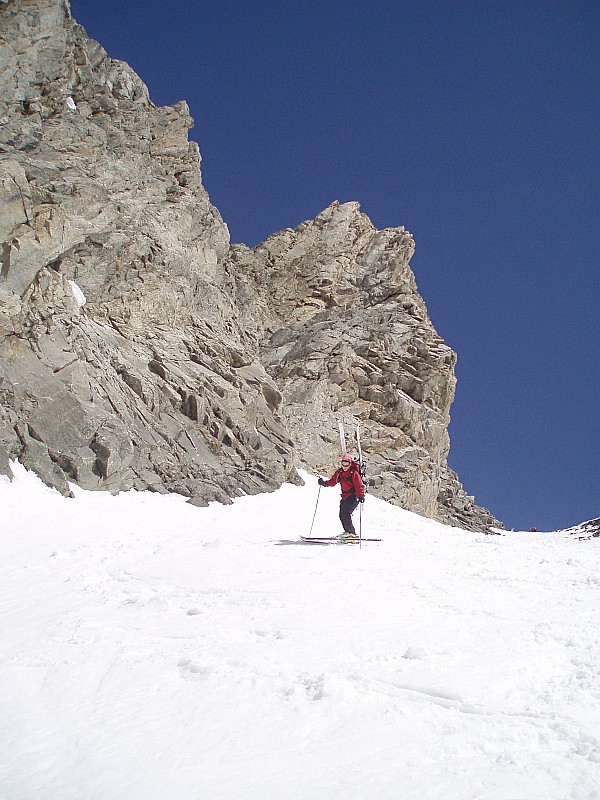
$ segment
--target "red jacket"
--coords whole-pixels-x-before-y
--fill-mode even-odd
[[[348,470],[338,469],[331,478],[327,481],[326,485],[332,487],[337,483],[341,485],[342,499],[347,499],[355,496],[359,498],[364,496],[364,487],[360,473],[358,463],[353,462]]]

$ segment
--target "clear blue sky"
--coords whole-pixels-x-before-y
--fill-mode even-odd
[[[501,0],[323,1],[145,0],[71,0],[72,14],[112,56],[127,61],[146,83],[157,106],[186,99],[196,123],[190,135],[201,145],[203,182],[230,229],[232,241],[254,245],[273,232],[313,217],[333,200],[357,200],[378,228],[403,225],[416,236],[416,252],[411,263],[435,327],[458,355],[456,398],[452,410],[450,463],[469,492],[511,528],[557,529],[600,515],[599,174],[600,3],[590,0]]]

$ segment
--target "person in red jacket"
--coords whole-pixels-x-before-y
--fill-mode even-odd
[[[331,487],[339,483],[341,488],[341,497],[339,517],[346,534],[356,535],[351,516],[359,503],[364,503],[365,491],[358,464],[347,454],[342,454],[341,466],[329,480],[320,477],[318,481],[320,486]]]

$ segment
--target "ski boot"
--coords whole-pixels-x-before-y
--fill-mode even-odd
[[[354,532],[345,531],[345,532],[339,535],[338,539],[341,544],[354,544],[359,542],[359,536]]]

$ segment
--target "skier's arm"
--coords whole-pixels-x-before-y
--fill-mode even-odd
[[[357,469],[353,474],[353,483],[356,495],[360,502],[364,501],[364,497],[365,493],[364,487],[361,476]]]
[[[332,477],[328,481],[320,477],[318,483],[322,486],[330,487],[335,486],[338,480],[339,470],[337,470]]]

